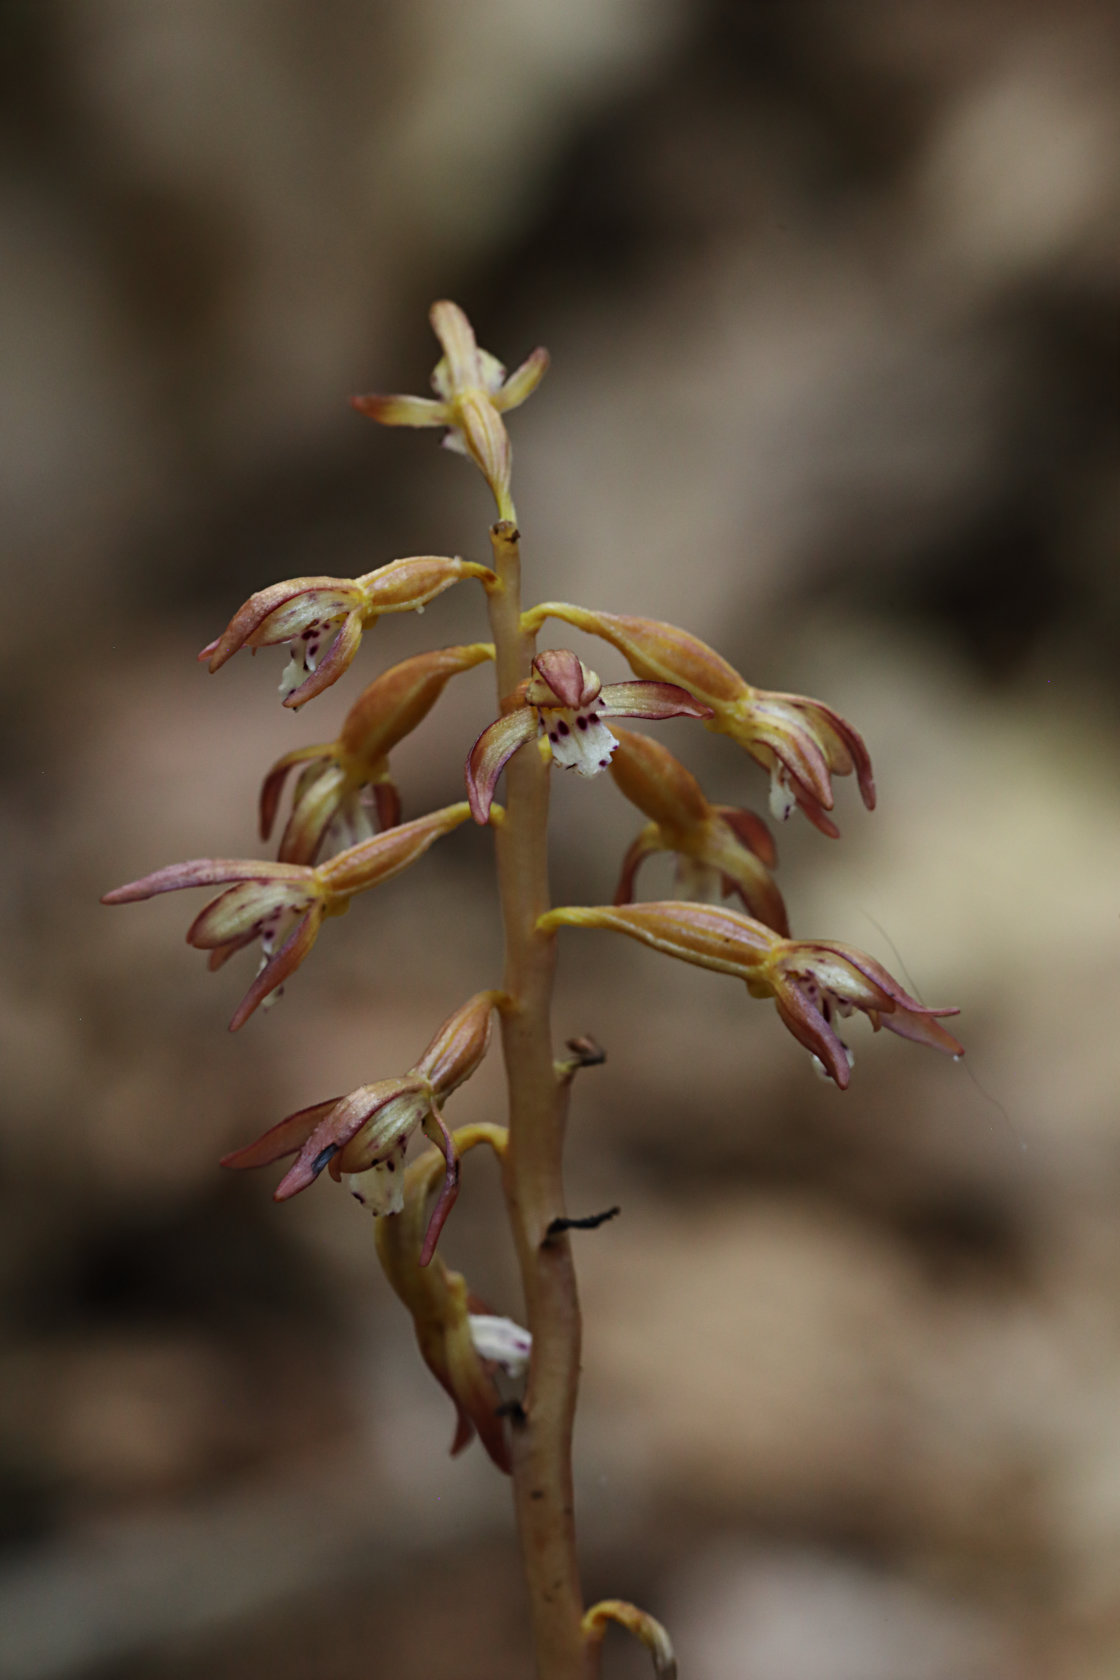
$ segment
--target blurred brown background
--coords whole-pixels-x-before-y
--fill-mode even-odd
[[[512,426],[530,592],[687,622],[762,685],[821,695],[865,731],[879,773],[873,817],[839,784],[840,844],[795,821],[778,838],[795,931],[861,944],[937,1003],[960,1003],[965,1067],[860,1028],[851,1091],[824,1088],[773,1014],[734,985],[602,936],[564,937],[558,1031],[594,1031],[611,1057],[577,1087],[569,1159],[574,1211],[622,1204],[622,1217],[578,1242],[587,1327],[578,1488],[588,1594],[632,1596],[669,1622],[687,1680],[1113,1680],[1120,1672],[1120,1127],[1117,1100],[1117,355],[1120,25],[1104,0],[793,0],[787,5],[613,0],[4,0],[2,125],[5,581],[2,1265],[0,1673],[8,1680],[514,1679],[530,1672],[506,1487],[477,1451],[447,1459],[452,1417],[373,1261],[368,1218],[328,1183],[278,1210],[267,1173],[233,1182],[216,1158],[293,1108],[408,1066],[441,1016],[498,973],[487,843],[464,832],[331,927],[277,1011],[225,1034],[251,958],[212,978],[181,938],[198,898],[106,912],[103,889],[182,856],[253,854],[257,778],[287,747],[330,736],[363,681],[408,650],[480,634],[481,600],[467,587],[375,632],[347,680],[296,719],[276,704],[279,654],[205,676],[193,656],[251,590],[298,572],[354,573],[414,551],[486,555],[486,491],[431,435],[381,432],[347,408],[352,390],[422,390],[436,354],[424,317],[433,297],[454,296],[510,366],[543,341],[554,369]],[[556,898],[603,899],[636,824],[611,784],[555,783]],[[469,675],[396,760],[409,815],[454,796],[463,753],[493,707],[486,670]],[[517,1310],[489,1163],[472,1159],[446,1248],[498,1307]],[[710,796],[765,809],[765,776],[726,741],[674,725]],[[496,1065],[455,1100],[456,1120],[500,1115]],[[644,1659],[612,1636],[607,1673],[645,1674]]]

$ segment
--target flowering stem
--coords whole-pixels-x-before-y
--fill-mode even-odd
[[[550,1016],[555,960],[555,934],[537,932],[537,919],[549,909],[547,842],[549,766],[531,743],[514,756],[506,769],[506,808],[495,838],[506,948],[502,1029],[509,1098],[509,1142],[504,1165],[504,1189],[519,1262],[533,1349],[523,1415],[513,1419],[512,1442],[515,1506],[529,1592],[539,1680],[581,1680],[589,1671],[589,1655],[581,1627],[582,1601],[575,1546],[571,1441],[579,1372],[581,1325],[573,1261],[567,1236],[548,1236],[550,1224],[565,1214],[562,1177],[564,1092],[553,1061]],[[498,581],[489,598],[499,700],[507,705],[516,686],[530,675],[535,640],[521,626],[519,533],[511,520],[500,520],[491,532]]]

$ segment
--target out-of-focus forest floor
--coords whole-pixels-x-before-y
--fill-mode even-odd
[[[277,1209],[267,1173],[233,1180],[216,1159],[290,1110],[408,1067],[440,1018],[499,972],[500,949],[487,838],[465,830],[329,928],[277,1009],[226,1035],[244,973],[209,974],[181,938],[201,900],[104,911],[100,891],[178,857],[254,855],[258,778],[281,751],[332,735],[363,682],[408,651],[484,635],[480,596],[467,588],[375,629],[348,678],[296,719],[276,703],[280,655],[238,659],[211,681],[193,657],[253,589],[303,572],[349,576],[410,552],[487,554],[484,488],[428,434],[382,433],[348,409],[352,390],[422,390],[436,353],[424,316],[433,297],[455,296],[510,366],[543,341],[554,367],[511,427],[529,594],[684,622],[762,686],[820,695],[863,730],[877,767],[878,810],[838,784],[839,843],[795,820],[777,836],[794,931],[865,947],[932,1003],[961,1005],[962,1065],[856,1027],[851,1090],[825,1089],[771,1010],[729,982],[599,935],[563,937],[557,1033],[594,1032],[609,1061],[579,1078],[570,1131],[570,1206],[622,1215],[577,1243],[587,1333],[577,1489],[589,1596],[631,1596],[670,1624],[688,1680],[1106,1680],[1120,1672],[1120,1311],[1117,754],[1120,24],[1104,0],[672,5],[671,0],[398,4],[7,0],[1,11],[5,579],[1,1189],[0,1670],[9,1680],[514,1679],[530,1666],[506,1486],[477,1450],[450,1461],[451,1414],[374,1262],[368,1218],[328,1182]],[[556,901],[606,901],[638,821],[610,783],[554,778]],[[485,667],[461,683],[394,760],[409,816],[458,796],[464,752],[494,711]],[[472,1157],[445,1248],[496,1308],[518,1310],[492,1172]],[[730,743],[680,723],[664,733],[716,799],[766,810],[765,775]],[[497,1061],[454,1100],[451,1119],[501,1118]],[[646,1673],[643,1655],[611,1640],[612,1677]],[[599,646],[576,644],[608,681],[627,674]]]

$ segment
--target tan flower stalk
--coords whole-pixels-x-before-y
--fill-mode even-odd
[[[196,885],[225,888],[192,922],[187,942],[208,952],[212,969],[259,941],[261,964],[230,1025],[236,1028],[272,999],[309,953],[325,920],[347,911],[353,898],[402,871],[469,819],[492,828],[505,944],[500,990],[491,977],[444,1020],[414,1065],[291,1113],[223,1161],[234,1169],[289,1163],[273,1194],[281,1203],[327,1176],[343,1183],[373,1218],[377,1253],[388,1282],[412,1317],[421,1358],[456,1406],[455,1453],[477,1436],[494,1465],[511,1475],[539,1680],[598,1680],[605,1631],[613,1621],[645,1644],[657,1676],[674,1680],[677,1665],[666,1629],[650,1614],[616,1598],[584,1609],[576,1547],[571,1445],[580,1371],[581,1318],[569,1231],[596,1229],[619,1210],[573,1219],[566,1212],[563,1175],[564,1124],[576,1074],[606,1059],[591,1036],[568,1040],[567,1055],[555,1056],[550,1012],[560,927],[618,931],[660,953],[743,980],[751,997],[772,999],[783,1023],[839,1089],[849,1086],[853,1058],[836,1025],[855,1010],[901,1036],[959,1057],[962,1048],[940,1022],[957,1011],[924,1007],[870,956],[839,942],[791,939],[785,905],[771,872],[778,859],[767,826],[750,811],[711,803],[688,768],[651,736],[611,726],[615,719],[691,718],[740,744],[771,776],[771,813],[781,820],[796,808],[832,837],[833,777],[854,773],[868,809],[876,800],[867,748],[854,728],[819,701],[752,688],[715,650],[677,626],[553,601],[522,611],[520,543],[511,488],[512,454],[503,416],[537,387],[549,360],[539,349],[508,379],[455,303],[438,302],[430,314],[443,354],[432,377],[435,397],[356,397],[358,410],[389,426],[445,428],[444,443],[475,461],[493,492],[500,517],[489,533],[494,565],[445,556],[408,556],[355,579],[304,576],[257,591],[200,656],[214,672],[243,647],[288,646],[281,692],[293,712],[343,677],[380,614],[419,610],[458,581],[475,577],[485,588],[492,640],[426,651],[377,674],[352,706],[335,741],[292,747],[268,770],[260,796],[261,839],[270,839],[289,774],[298,772],[277,861],[210,858],[172,865],[104,895],[114,905]],[[589,777],[606,772],[647,821],[625,856],[615,905],[549,907],[547,836],[552,765]],[[497,716],[468,752],[466,798],[405,823],[388,756],[427,716],[451,678],[491,659],[496,667]],[[523,1303],[512,1316],[489,1310],[436,1250],[459,1193],[461,1155],[484,1142],[498,1157]],[[485,1057],[496,1013],[506,1074],[508,1124],[448,1129],[443,1107]],[[626,659],[636,680],[604,683],[570,648],[536,649],[536,634],[549,617],[600,637]],[[675,855],[679,893],[737,895],[748,914],[706,902],[633,902],[640,865],[661,850]],[[433,1147],[406,1163],[422,1137]],[[505,808],[493,801],[504,774]]]

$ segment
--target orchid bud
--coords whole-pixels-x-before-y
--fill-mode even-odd
[[[501,1005],[505,994],[494,990],[479,992],[443,1023],[411,1071],[428,1079],[438,1096],[444,1097],[472,1076],[486,1054],[491,1038],[493,1010]]]

